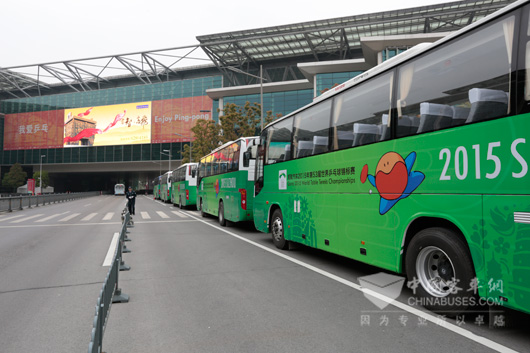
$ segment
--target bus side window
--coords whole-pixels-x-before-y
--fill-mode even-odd
[[[233,170],[235,171],[239,170],[240,151],[240,142],[239,142],[236,144],[232,145],[233,151],[234,151],[233,160]]]
[[[323,102],[297,114],[294,119],[294,133],[293,142],[296,147],[293,152],[295,153],[294,157],[298,158],[326,152],[329,150],[328,145],[329,127],[329,123],[331,112],[332,101],[328,100]],[[315,140],[319,143],[315,149]]]
[[[397,137],[401,137],[449,128],[456,126],[502,117],[509,115],[509,99],[513,68],[512,59],[515,16],[510,15],[486,26],[479,31],[473,32],[432,50],[418,58],[399,67],[396,105],[398,116]]]
[[[428,103],[424,102],[420,104],[420,123],[418,128],[417,133],[421,133],[431,131],[438,130],[452,126],[452,120],[453,112],[452,107],[444,104]]]
[[[332,149],[338,150],[355,146],[359,146],[388,139],[390,135],[388,113],[391,106],[391,82],[393,78],[393,74],[389,73],[371,81],[364,83],[338,95],[333,101],[332,132]]]
[[[273,127],[267,130],[267,134],[265,156],[265,164],[271,164],[286,161],[291,159],[291,137],[292,133],[293,117],[289,117],[278,123]]]

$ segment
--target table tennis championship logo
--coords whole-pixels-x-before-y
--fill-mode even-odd
[[[286,190],[287,188],[287,170],[280,170],[279,173],[279,190]]]
[[[405,279],[404,277],[392,275],[381,272],[376,274],[360,277],[358,278],[364,296],[380,309],[382,310],[398,297],[401,293]]]

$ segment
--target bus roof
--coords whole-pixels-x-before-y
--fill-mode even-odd
[[[238,142],[236,141],[241,141],[251,139],[257,139],[260,137],[256,136],[252,136],[250,137],[241,137],[235,140],[231,141],[228,142],[220,146],[213,150],[205,156],[201,157],[201,159],[214,153],[232,144]]]
[[[299,112],[308,108],[322,101],[330,98],[337,94],[361,83],[383,72],[390,70],[407,61],[428,51],[438,47],[444,43],[453,39],[497,18],[514,9],[522,6],[530,2],[530,0],[519,0],[479,20],[432,43],[421,43],[408,50],[405,51],[353,78],[315,98],[312,102],[290,113],[285,116],[270,123],[264,128],[267,128],[294,115]]]
[[[174,172],[180,169],[185,168],[191,165],[192,166],[196,166],[199,164],[195,162],[191,162],[193,163],[187,163],[183,164],[178,167],[174,169],[173,168],[173,172]]]

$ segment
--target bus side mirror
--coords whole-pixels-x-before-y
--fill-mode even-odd
[[[251,152],[249,151],[247,151],[243,153],[243,166],[245,167],[249,167],[249,162],[251,158]]]
[[[192,170],[192,178],[195,178],[197,174],[196,170]]]

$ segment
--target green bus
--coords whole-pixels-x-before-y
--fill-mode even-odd
[[[436,312],[454,315],[478,304],[492,302],[530,313],[530,178],[527,168],[530,157],[530,1],[519,1],[434,43],[414,47],[320,96],[310,104],[268,125],[261,134],[257,157],[254,208],[254,224],[259,231],[271,233],[275,246],[284,250],[293,241],[370,264],[408,277],[407,285],[415,291],[414,302]]]
[[[153,196],[155,200],[158,199],[160,199],[160,182],[161,176],[159,176],[155,178],[152,183],[153,183]]]
[[[197,191],[196,193],[197,185],[197,169],[198,163],[186,163],[174,170],[173,170],[171,178],[172,186],[171,203],[181,208],[192,205],[196,205]]]
[[[203,216],[207,213],[218,217],[220,225],[225,226],[227,220],[234,222],[253,220],[252,205],[254,181],[255,161],[258,137],[243,137],[223,145],[200,159],[199,168],[197,198],[198,208]]]
[[[171,202],[171,185],[172,187],[171,179],[172,171],[169,171],[164,174],[160,176],[159,195],[160,200],[164,201],[165,203],[170,202]]]

